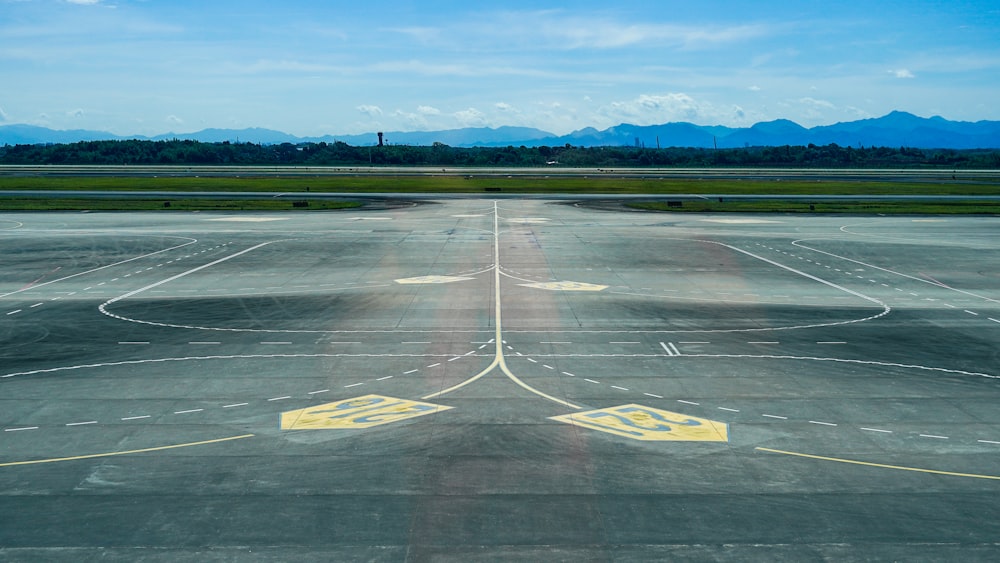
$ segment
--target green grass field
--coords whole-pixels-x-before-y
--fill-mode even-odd
[[[774,180],[625,178],[609,176],[575,177],[524,177],[440,175],[336,175],[332,176],[191,177],[37,176],[0,176],[0,190],[245,192],[297,194],[294,199],[310,202],[308,207],[293,207],[290,198],[249,200],[178,199],[165,206],[163,200],[121,199],[0,197],[0,210],[321,210],[352,208],[364,205],[359,201],[309,200],[309,193],[335,192],[365,194],[387,193],[522,194],[634,194],[664,197],[679,194],[755,195],[760,194],[805,196],[842,195],[1000,195],[1000,184],[963,182],[794,180]],[[1000,213],[1000,205],[990,202],[961,201],[947,202],[813,202],[769,200],[765,201],[713,201],[684,201],[682,207],[669,207],[665,201],[628,204],[634,208],[651,211],[706,212],[926,213]]]

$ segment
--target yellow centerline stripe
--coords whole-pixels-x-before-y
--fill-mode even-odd
[[[1000,480],[1000,476],[977,474],[964,473],[893,465],[830,457],[758,447],[757,446],[756,450],[805,458],[873,467],[906,471],[961,477],[995,480]]]
[[[113,452],[66,457],[13,462],[0,463],[0,467],[5,467],[70,461],[144,453],[194,446],[213,444],[217,443],[247,438],[256,436],[253,433],[231,437],[209,440],[187,443],[155,447],[125,451]]]

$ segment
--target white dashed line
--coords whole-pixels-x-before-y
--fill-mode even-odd
[[[13,432],[29,430],[35,430],[39,428],[40,427],[34,426],[30,426],[32,427],[25,427],[9,428],[5,429],[5,432]]]
[[[677,400],[677,402],[691,405],[700,406],[700,403],[690,401],[682,400]]]
[[[376,381],[381,381],[393,378],[395,376],[390,375],[388,376],[386,376],[376,379]]]
[[[600,384],[600,382],[590,379],[586,378],[584,380],[588,382],[590,382],[596,384]]]
[[[965,310],[963,311],[971,315],[978,316],[979,316],[979,314],[975,312],[969,310]]]
[[[420,370],[415,369],[414,370],[410,370],[403,373],[405,375],[406,375],[418,372]]]
[[[365,384],[362,382],[358,382],[360,383],[348,384],[350,385],[345,385],[344,388],[349,388],[359,386]]]
[[[436,363],[426,366],[428,368],[436,367],[441,365],[441,363]]]
[[[729,408],[725,407],[716,407],[720,410],[732,412],[740,412],[740,410],[736,409]]]
[[[995,444],[1000,444],[1000,441],[982,440],[976,440],[980,443]]]
[[[565,372],[564,370],[563,374],[568,376],[571,377],[576,377],[575,374],[569,372]]]
[[[222,408],[232,408],[236,407],[245,406],[249,404],[249,403],[244,402],[242,403],[238,403],[226,405],[223,405]]]
[[[788,417],[776,415],[766,414],[762,414],[763,417],[773,418],[774,419],[786,420],[789,418]]]
[[[279,396],[281,397],[276,397],[267,399],[268,402],[283,400],[291,398],[290,396]]]
[[[659,399],[663,399],[664,397],[662,396],[650,393],[643,393],[643,395]]]
[[[892,433],[892,431],[890,430],[878,429],[875,428],[861,427],[861,430],[873,432],[886,433]]]
[[[836,424],[827,422],[817,421],[810,420],[809,423],[820,425],[829,426],[839,426]]]
[[[946,436],[934,435],[923,434],[919,434],[920,437],[930,438],[937,439],[948,439],[950,438]]]
[[[34,303],[36,304],[30,306],[29,308],[35,308],[40,306],[44,304],[41,302],[37,303]]]
[[[629,391],[629,389],[627,388],[622,387],[614,385],[611,385],[612,388],[624,391]]]
[[[147,345],[151,343],[148,341],[119,341],[118,344],[121,345]]]
[[[67,423],[66,426],[77,426],[88,425],[97,424],[97,421],[85,421],[83,422]]]
[[[321,389],[323,390],[318,390],[309,392],[306,394],[311,395],[323,393],[329,392],[329,389]]]
[[[179,411],[175,411],[173,414],[177,415],[178,414],[185,414],[204,411],[204,409],[199,408],[197,409],[192,409]]]
[[[16,314],[21,312],[23,310],[19,309],[18,310],[14,310],[7,313],[5,314],[8,316]]]
[[[139,416],[125,417],[124,417],[119,420],[123,421],[127,421],[144,419],[151,418],[151,415],[137,415]]]

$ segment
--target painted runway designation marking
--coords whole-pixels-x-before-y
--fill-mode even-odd
[[[615,407],[553,417],[550,419],[642,441],[715,441],[728,442],[728,425],[723,423],[644,406],[636,404],[627,404]]]
[[[280,427],[284,430],[326,429],[354,429],[367,428],[443,411],[453,407],[376,395],[367,395],[359,397],[282,413],[280,419]]]
[[[453,276],[433,275],[425,276],[397,279],[394,281],[399,284],[437,284],[448,283],[471,280],[475,278]]]
[[[592,284],[582,282],[564,281],[557,281],[555,282],[544,282],[525,284],[518,284],[525,287],[557,291],[602,291],[609,286]]]

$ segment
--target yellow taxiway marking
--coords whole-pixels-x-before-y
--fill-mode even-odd
[[[518,284],[525,287],[550,290],[555,291],[602,291],[609,286],[592,284],[582,282],[564,281],[557,281],[555,282],[543,282],[524,284]]]
[[[286,430],[344,429],[367,428],[443,411],[453,408],[406,399],[400,399],[377,395],[367,395],[359,397],[281,413],[280,428]]]
[[[757,447],[756,450],[772,453],[787,455],[805,458],[872,467],[932,474],[994,480],[1000,480],[1000,476],[954,472],[921,468],[876,463],[807,454],[760,447]]]
[[[433,275],[425,276],[397,279],[395,281],[397,284],[439,284],[470,280],[475,278],[453,276]]]
[[[166,450],[187,447],[205,445],[254,437],[254,433],[230,437],[210,440],[209,440],[132,450],[66,457],[13,462],[0,463],[0,467],[4,467],[70,461],[126,455]]]
[[[715,441],[728,442],[728,426],[724,423],[634,404],[627,404],[620,406],[558,416],[549,418],[554,420],[634,439],[646,441]]]

